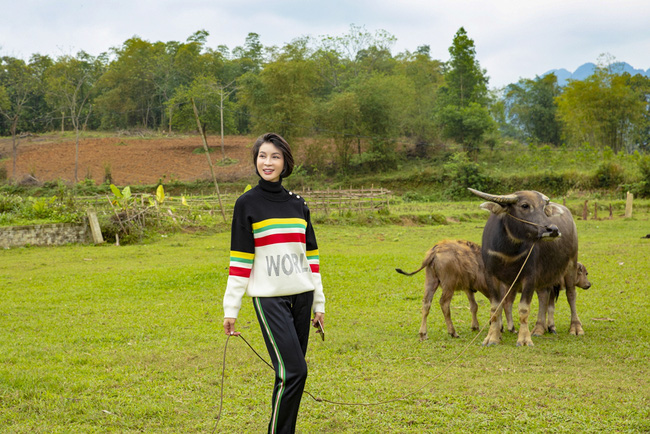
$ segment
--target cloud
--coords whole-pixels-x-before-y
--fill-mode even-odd
[[[462,26],[475,43],[478,60],[491,78],[491,86],[502,86],[524,77],[532,78],[554,68],[574,69],[586,62],[596,62],[600,54],[607,53],[638,68],[650,68],[647,53],[650,42],[647,22],[650,15],[650,2],[643,0],[616,2],[609,0],[524,0],[406,0],[312,1],[281,0],[270,2],[263,0],[244,0],[224,2],[209,0],[116,0],[108,2],[77,0],[54,2],[47,0],[24,0],[7,3],[3,8],[4,23],[0,28],[0,54],[26,58],[36,53],[53,55],[74,54],[81,49],[95,55],[120,45],[135,35],[151,42],[183,41],[202,28],[210,33],[208,46],[227,45],[230,49],[244,44],[248,32],[256,32],[265,46],[281,46],[301,36],[340,36],[348,33],[351,24],[362,26],[370,33],[383,29],[396,37],[395,52],[414,51],[421,45],[429,45],[432,57],[445,61],[449,58],[448,49],[457,30]]]

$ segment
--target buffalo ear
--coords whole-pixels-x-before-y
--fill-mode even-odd
[[[499,214],[505,212],[506,208],[496,203],[492,202],[485,202],[480,205],[481,210],[482,209],[488,211],[495,214]]]
[[[551,202],[545,206],[544,211],[546,215],[550,217],[553,216],[558,216],[564,214],[564,210],[563,207],[558,204]]]

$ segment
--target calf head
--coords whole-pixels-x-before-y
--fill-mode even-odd
[[[577,267],[576,286],[577,286],[583,289],[588,289],[592,286],[588,278],[588,273],[586,267],[582,263],[578,262]]]

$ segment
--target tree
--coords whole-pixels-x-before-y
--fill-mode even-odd
[[[353,88],[358,97],[361,122],[361,131],[369,138],[370,148],[366,156],[367,160],[374,169],[384,169],[393,168],[396,162],[395,147],[396,139],[405,131],[410,111],[407,109],[414,99],[416,91],[411,81],[403,75],[391,76],[377,74],[364,79],[359,79]]]
[[[440,89],[439,96],[440,109],[439,121],[444,135],[461,143],[467,152],[478,152],[478,146],[484,135],[493,125],[487,106],[487,87],[488,79],[476,58],[476,54],[473,40],[468,37],[465,30],[462,26],[456,33],[449,51],[451,57],[446,66],[444,75],[445,83]]]
[[[311,58],[315,63],[319,76],[325,85],[324,89],[331,92],[348,88],[360,74],[370,75],[379,72],[390,73],[396,65],[396,61],[391,57],[391,49],[397,38],[383,30],[378,30],[374,34],[369,32],[363,27],[352,24],[347,34],[340,36],[326,36],[317,42],[317,46]]]
[[[161,77],[165,75],[164,69],[171,75],[169,79],[172,87],[178,86],[177,76],[173,69],[174,44],[167,45],[163,43],[152,44],[137,37],[133,37],[125,42],[121,47],[111,49],[115,58],[108,66],[99,83],[97,102],[98,110],[101,114],[101,127],[106,128],[128,128],[137,125],[147,128],[156,126],[160,124],[163,116],[160,111],[163,105],[158,96],[160,91],[167,88]],[[160,66],[162,62],[170,62],[167,67]]]
[[[627,83],[636,95],[645,108],[635,125],[632,141],[634,146],[646,152],[650,151],[650,77],[646,77],[639,74],[633,76],[625,75]],[[650,190],[650,183],[648,187]]]
[[[630,149],[634,142],[636,126],[643,122],[644,113],[647,113],[647,103],[637,95],[628,82],[625,76],[613,73],[606,67],[598,67],[592,75],[581,81],[570,81],[566,87],[562,95],[557,98],[558,108],[558,115],[563,125],[564,138],[568,141],[575,144],[587,142],[597,147],[604,148],[608,147],[616,152]]]
[[[464,28],[462,26],[457,32],[449,49],[450,59],[446,65],[445,76],[445,85],[446,95],[449,102],[460,107],[467,107],[470,103],[486,104],[488,78],[485,70],[481,69],[479,62],[476,59],[476,53],[473,39],[469,38]]]
[[[153,45],[152,62],[154,70],[151,79],[154,86],[153,104],[152,111],[158,112],[158,106],[167,106],[167,111],[160,111],[160,124],[163,124],[164,113],[166,113],[168,130],[171,134],[173,113],[176,106],[168,103],[173,97],[176,91],[180,88],[188,85],[199,77],[204,76],[210,67],[214,66],[211,62],[215,59],[208,53],[205,57],[202,53],[209,33],[203,29],[188,37],[185,43],[171,41],[164,44],[164,48],[157,44]]]
[[[309,60],[309,50],[306,39],[297,39],[284,47],[276,59],[269,62],[259,74],[248,72],[240,82],[242,101],[249,111],[252,117],[253,128],[258,131],[276,131],[285,138],[298,137],[305,135],[313,127],[314,96],[320,85],[319,77],[314,63]]]
[[[0,112],[7,120],[10,124],[10,130],[12,138],[12,144],[13,166],[12,176],[16,178],[16,166],[18,142],[16,138],[16,134],[19,121],[21,117],[26,115],[29,108],[29,103],[37,87],[37,83],[32,70],[23,60],[5,56],[0,60]]]
[[[417,91],[411,103],[404,109],[409,110],[409,115],[406,120],[405,131],[406,135],[414,138],[419,145],[433,142],[439,135],[439,131],[435,123],[435,114],[438,91],[443,82],[442,65],[440,61],[431,59],[429,46],[421,46],[413,53],[406,52],[397,57],[400,65],[395,74],[403,75],[412,81],[414,87]]]
[[[331,99],[324,104],[322,108],[322,112],[319,120],[321,125],[325,128],[325,135],[332,138],[334,142],[336,150],[336,154],[339,165],[344,172],[348,170],[353,152],[354,144],[359,142],[361,134],[361,113],[358,99],[356,93],[348,91],[340,93],[334,94]]]
[[[48,70],[47,79],[48,98],[51,104],[68,113],[75,132],[75,159],[74,180],[78,183],[79,135],[82,116],[88,116],[92,108],[90,103],[95,84],[103,72],[103,65],[100,59],[91,56],[84,52],[79,52],[76,57],[68,56],[63,56],[57,59],[56,63]]]
[[[543,77],[537,77],[533,80],[529,79],[522,79],[516,84],[510,84],[506,89],[505,101],[507,109],[507,120],[520,130],[524,139],[556,145],[560,145],[560,125],[557,119],[557,111],[556,98],[560,95],[561,90],[557,83],[557,77],[553,74],[549,74]]]
[[[194,130],[197,125],[195,117],[195,111],[199,118],[201,125],[199,132],[206,131],[208,126],[215,130],[220,130],[221,136],[222,160],[226,159],[224,139],[224,132],[236,133],[235,121],[232,110],[227,110],[235,105],[227,99],[236,89],[233,82],[224,85],[212,77],[203,76],[198,78],[188,87],[183,86],[177,90],[175,96],[167,104],[178,107],[174,117],[174,125],[182,130]],[[192,105],[188,104],[192,100]]]
[[[247,36],[243,47],[241,46],[235,47],[232,54],[238,62],[241,69],[242,73],[251,72],[256,73],[261,71],[264,58],[264,47],[260,40],[259,34],[251,32]]]

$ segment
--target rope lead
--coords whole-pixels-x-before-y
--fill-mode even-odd
[[[370,403],[350,403],[333,401],[314,396],[307,389],[303,392],[313,399],[316,402],[322,402],[335,405],[354,406],[371,406],[382,405],[403,400],[421,391],[449,370],[476,340],[491,323],[496,320],[495,316],[491,314],[490,321],[483,326],[475,336],[457,355],[453,360],[444,367],[441,371],[422,386],[413,391],[398,397],[387,400]],[[230,336],[229,335],[224,346],[223,365],[221,384],[220,406],[218,415],[212,433],[215,432],[220,419],[223,405],[223,395],[227,347]],[[498,312],[519,278],[529,258],[536,243],[533,243],[515,279],[501,301],[497,306],[496,311]],[[262,357],[241,334],[237,335],[242,339],[259,359],[263,361],[268,367],[274,370],[273,366]]]

